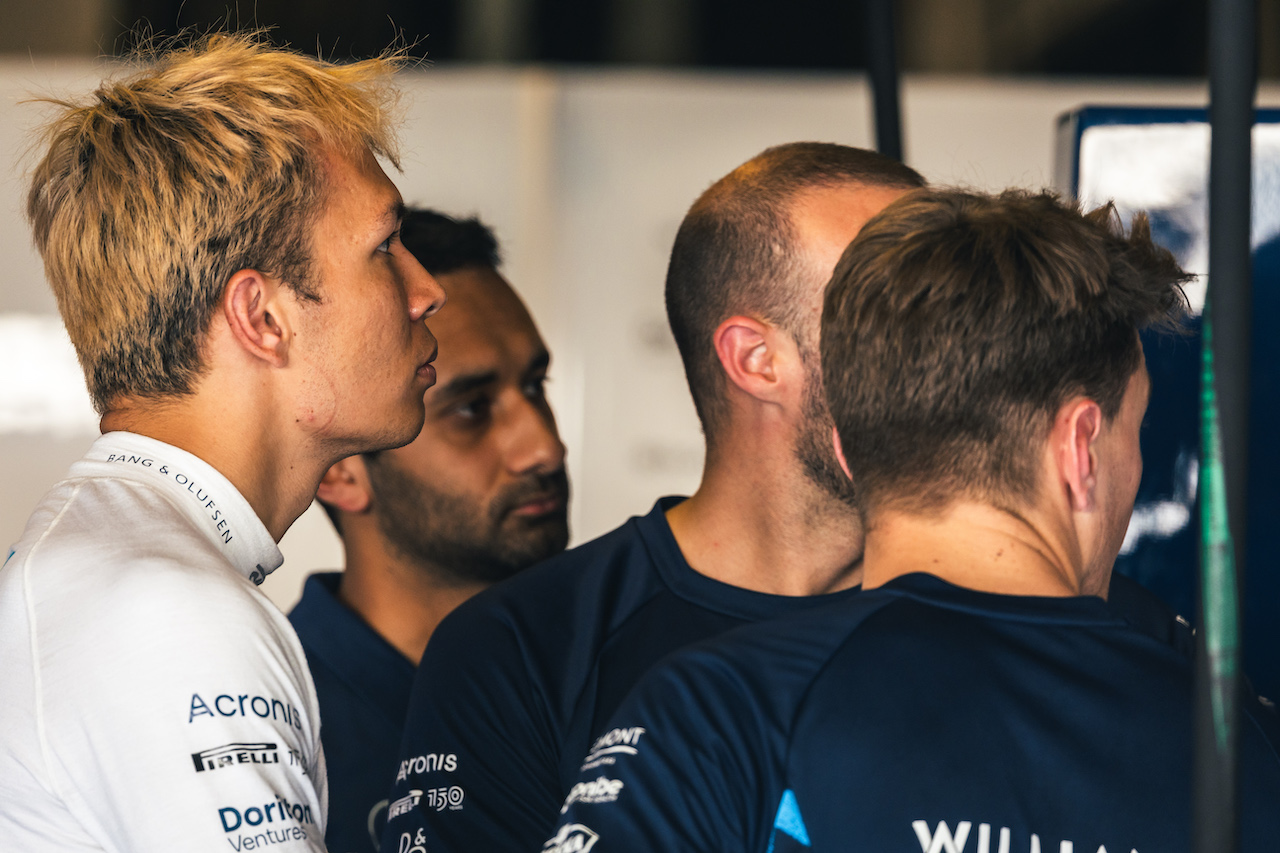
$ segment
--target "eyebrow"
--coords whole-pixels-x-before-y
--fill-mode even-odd
[[[408,210],[406,205],[402,199],[398,199],[389,204],[380,218],[379,222],[391,222],[398,226],[406,217]]]
[[[537,353],[530,362],[525,371],[526,374],[546,369],[549,365],[550,361],[550,354],[548,350],[544,349]]]
[[[491,370],[470,374],[466,374],[456,377],[437,389],[435,396],[439,399],[448,399],[462,396],[479,388],[496,383],[500,379],[497,371]],[[544,369],[550,364],[550,353],[546,350],[542,350],[532,358],[524,372],[525,375]]]
[[[436,396],[440,398],[450,398],[464,395],[478,388],[495,383],[498,379],[498,371],[487,371],[480,373],[468,374],[456,377],[438,389]]]

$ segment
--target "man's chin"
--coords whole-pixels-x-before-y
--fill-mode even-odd
[[[533,517],[509,516],[504,531],[499,534],[511,546],[520,545],[511,549],[515,554],[510,562],[528,565],[555,555],[565,550],[569,537],[567,514],[563,510]]]
[[[380,451],[397,449],[405,446],[414,441],[420,433],[425,422],[425,408],[410,406],[395,419],[388,419],[381,434],[367,439],[362,446],[345,455],[354,455],[358,453],[375,453]]]

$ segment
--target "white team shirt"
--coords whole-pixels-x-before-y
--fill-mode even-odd
[[[0,573],[0,851],[86,851],[224,853],[322,851],[327,799],[318,705],[302,648],[286,618],[255,586],[283,561],[275,543],[244,497],[216,470],[190,453],[139,435],[114,431],[103,436],[40,503]]]

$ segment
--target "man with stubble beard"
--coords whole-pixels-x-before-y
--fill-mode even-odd
[[[770,147],[707,188],[685,216],[672,249],[665,289],[668,317],[707,443],[702,481],[692,497],[660,497],[650,512],[474,597],[442,623],[417,672],[382,847],[394,853],[537,850],[571,802],[581,798],[580,774],[591,774],[586,795],[600,803],[612,796],[611,769],[621,756],[644,751],[644,729],[609,727],[609,718],[648,668],[677,649],[730,630],[854,596],[862,579],[863,530],[854,501],[857,485],[844,476],[831,445],[833,422],[824,402],[818,344],[823,289],[847,244],[881,208],[925,183],[914,170],[873,152],[827,143],[802,142]],[[1167,640],[1174,618],[1132,583],[1110,602],[1134,599],[1124,615]],[[583,849],[588,839],[551,839],[544,851]]]
[[[343,540],[347,570],[311,575],[291,620],[301,638],[316,685],[324,723],[322,734],[333,795],[327,842],[335,852],[376,851],[416,664],[438,622],[467,597],[539,560],[564,550],[568,540],[566,479],[563,447],[543,391],[550,356],[524,304],[500,274],[496,239],[478,219],[459,221],[432,211],[410,210],[402,227],[402,241],[451,296],[436,328],[443,356],[437,362],[437,384],[426,396],[427,420],[413,443],[396,450],[351,457],[334,465],[323,479],[318,495]]]
[[[666,284],[668,315],[708,446],[702,481],[693,497],[661,497],[649,513],[475,597],[442,624],[417,673],[382,849],[390,851],[516,851],[537,849],[550,832],[589,746],[602,767],[620,750],[634,749],[637,735],[600,729],[634,683],[652,664],[675,649],[733,628],[853,594],[860,577],[862,530],[829,441],[831,422],[823,403],[817,352],[821,291],[844,248],[868,218],[924,180],[910,168],[875,153],[829,143],[792,143],[767,150],[712,185],[686,215],[674,244]]]

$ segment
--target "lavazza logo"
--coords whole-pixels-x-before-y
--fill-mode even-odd
[[[625,784],[620,780],[613,780],[601,776],[591,782],[578,783],[574,785],[560,811],[563,815],[576,802],[591,804],[604,804],[616,801]]]
[[[585,853],[593,848],[598,840],[598,834],[583,824],[572,823],[561,827],[554,836],[545,843],[542,849],[543,853]]]

